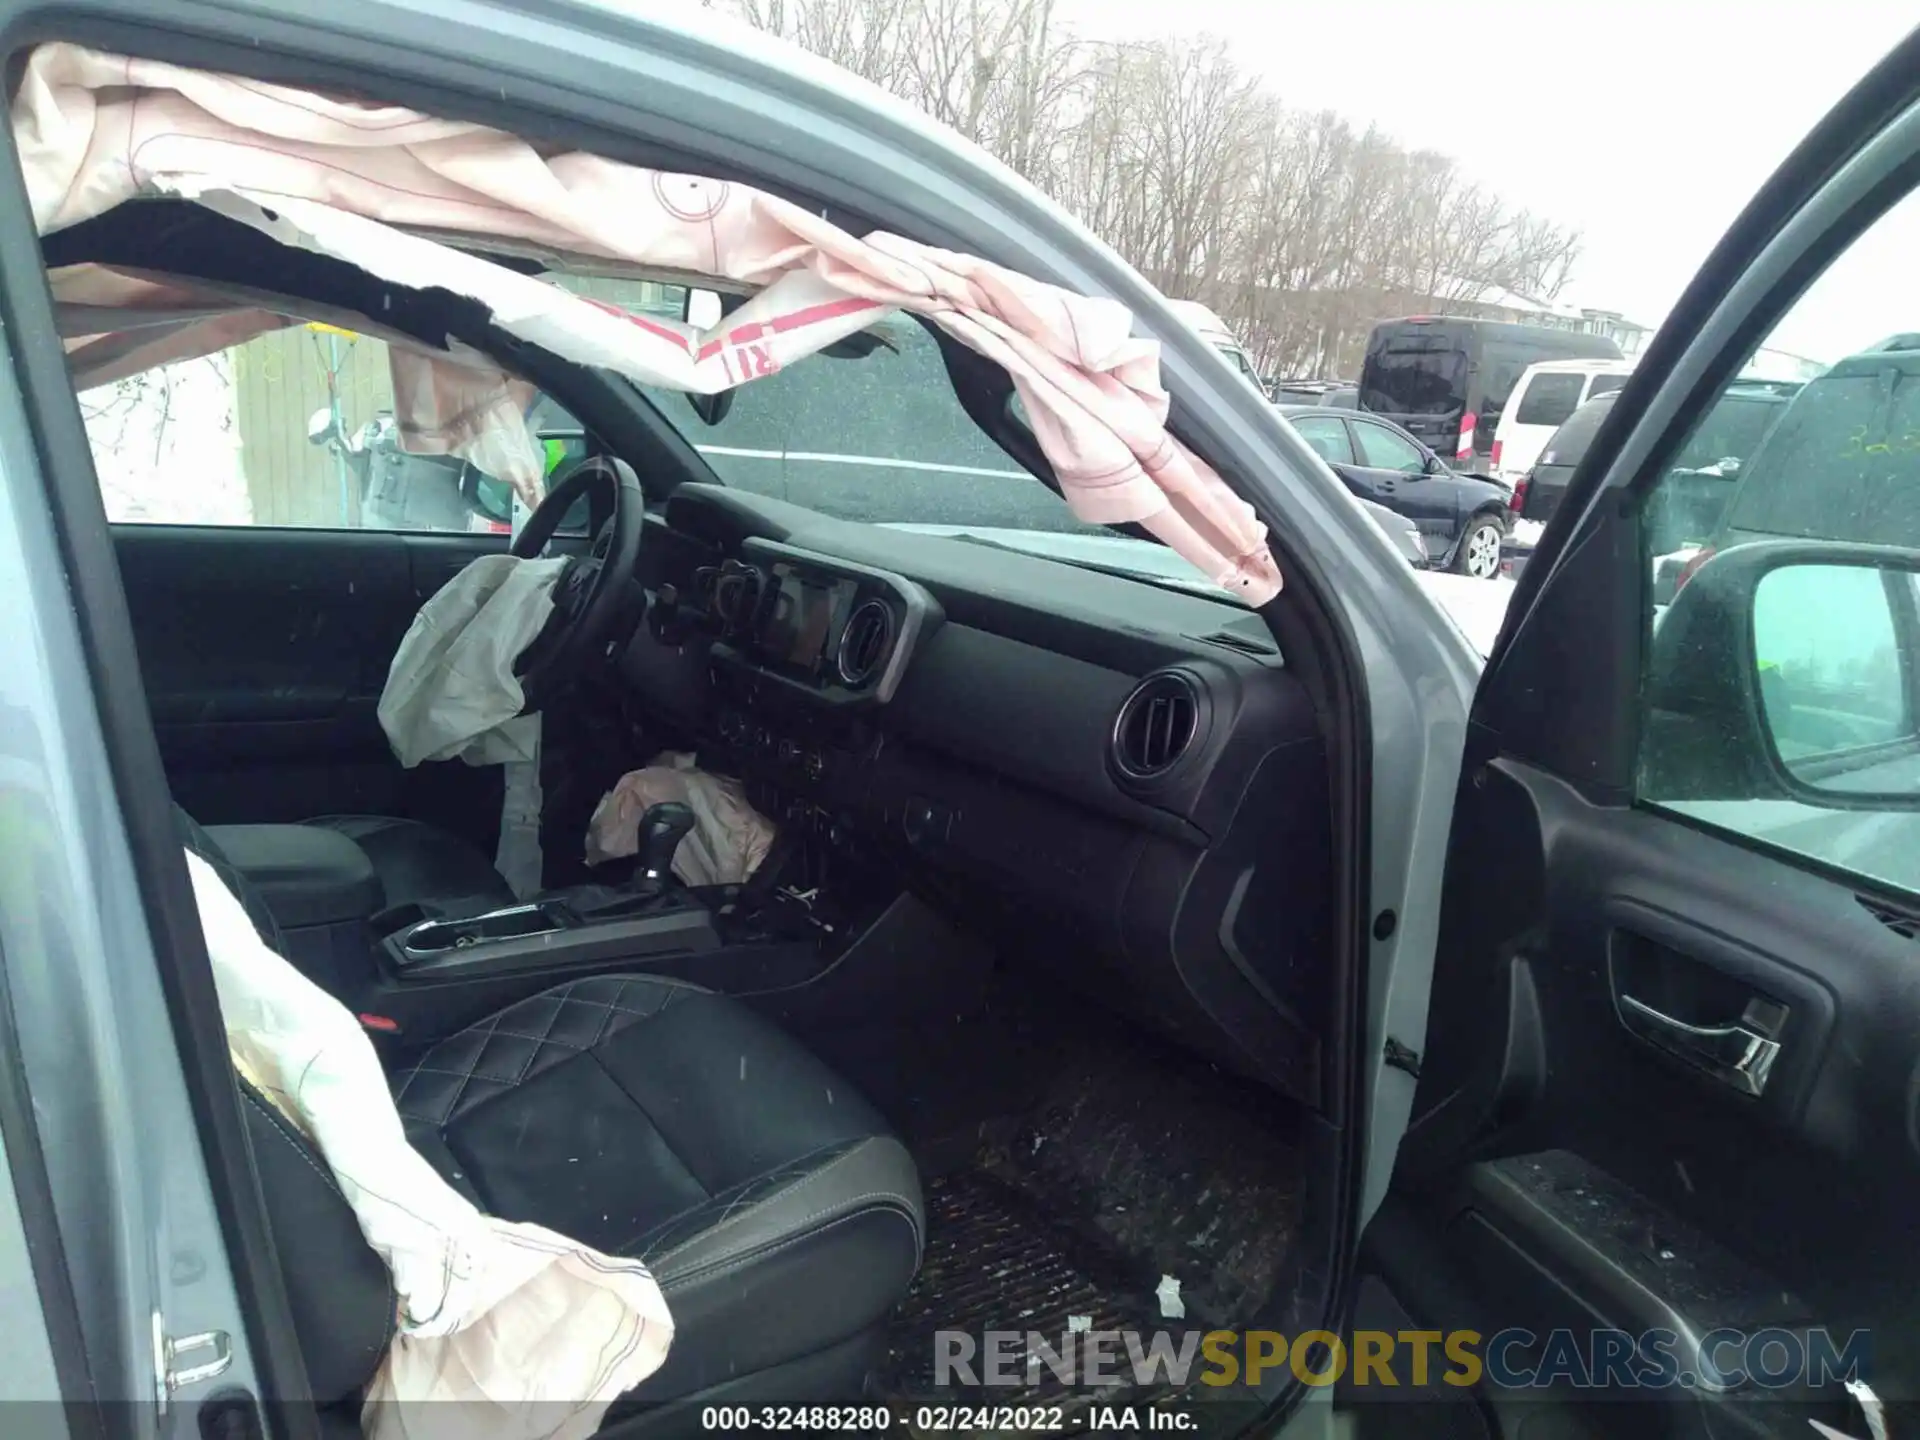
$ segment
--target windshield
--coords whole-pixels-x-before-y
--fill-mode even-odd
[[[1360,396],[1361,408],[1379,413],[1399,415],[1448,413],[1461,409],[1467,358],[1463,352],[1438,339],[1431,341],[1400,341],[1367,359]]]
[[[660,415],[692,445],[723,484],[790,502],[838,519],[949,536],[1036,555],[1161,586],[1237,600],[1168,546],[1081,521],[1061,497],[1014,461],[973,421],[957,398],[938,343],[913,316],[897,312],[843,343],[729,391],[723,413],[710,424],[687,393],[638,386]],[[566,288],[623,308],[679,318],[689,302],[684,287],[627,279],[554,275]],[[1017,395],[1011,408],[1015,419],[1028,424]]]
[[[1258,383],[1260,378],[1247,356],[1234,342],[1215,343],[1214,348],[1219,351],[1240,374]]]
[[[1734,530],[1856,543],[1920,545],[1920,374],[1903,367],[1911,361],[1810,382],[1787,408],[1780,422],[1754,456],[1738,490],[1727,524]]]
[[[895,313],[861,332],[854,343],[809,356],[727,393],[724,413],[709,424],[686,393],[642,386],[641,391],[729,486],[789,501],[838,519],[875,524],[992,527],[1023,531],[1106,533],[1074,516],[1064,500],[1008,456],[968,415],[956,396],[937,342],[908,314]],[[646,282],[565,278],[561,282],[599,300],[679,316],[686,301],[684,288]]]

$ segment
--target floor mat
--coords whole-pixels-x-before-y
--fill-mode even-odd
[[[1109,1034],[1098,1048],[1060,1044],[1051,1073],[1034,1085],[1027,1113],[978,1127],[969,1159],[927,1183],[927,1248],[920,1274],[893,1322],[878,1391],[887,1398],[959,1405],[1058,1405],[1077,1429],[1097,1406],[1165,1403],[1194,1393],[1200,1366],[1179,1383],[1135,1384],[1123,1353],[1118,1367],[1130,1380],[1114,1388],[1063,1382],[1055,1368],[1076,1332],[1134,1332],[1140,1344],[1248,1323],[1273,1293],[1297,1229],[1301,1152],[1280,1102],[1184,1055]],[[1011,1384],[966,1383],[964,1371],[936,1386],[940,1331],[971,1337],[975,1381],[984,1383],[986,1336],[1010,1331]],[[1178,1283],[1178,1305],[1163,1310],[1160,1294],[1168,1278]]]
[[[1032,1200],[989,1171],[974,1169],[938,1177],[926,1187],[928,1247],[913,1289],[895,1316],[878,1388],[889,1400],[939,1400],[944,1404],[1061,1405],[1077,1412],[1095,1398],[1093,1392],[1067,1386],[1025,1337],[1038,1336],[1058,1348],[1077,1330],[1148,1329],[1163,1324],[1152,1307],[1152,1290],[1139,1286],[1122,1257],[1049,1220]],[[936,1385],[936,1333],[957,1330],[981,1342],[989,1331],[1019,1332],[1024,1338],[1012,1353],[1017,1385]],[[1169,1386],[1100,1392],[1100,1404],[1138,1402]],[[983,1375],[978,1355],[970,1369]]]
[[[1037,1202],[1048,1218],[1094,1233],[1129,1260],[1149,1296],[1163,1274],[1177,1280],[1188,1316],[1228,1328],[1252,1319],[1273,1292],[1297,1231],[1302,1156],[1286,1103],[1188,1057],[1136,1041],[1082,1053],[1063,1064],[1015,1132],[983,1155],[985,1166]]]

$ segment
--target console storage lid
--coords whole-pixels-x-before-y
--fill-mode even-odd
[[[363,920],[381,908],[386,897],[372,864],[362,848],[347,836],[317,826],[276,825],[209,826],[204,829],[232,865],[254,886],[281,927],[291,929]]]

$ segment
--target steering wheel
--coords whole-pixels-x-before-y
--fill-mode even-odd
[[[538,558],[579,498],[588,497],[592,540],[588,554],[570,558],[553,584],[553,615],[514,665],[526,696],[526,712],[531,712],[593,664],[608,661],[633,633],[645,611],[645,592],[635,574],[644,525],[644,495],[635,473],[625,462],[604,455],[589,455],[558,468],[548,493],[514,541],[510,553],[524,559]]]

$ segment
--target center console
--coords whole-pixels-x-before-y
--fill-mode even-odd
[[[721,943],[708,907],[672,880],[673,854],[697,822],[693,810],[683,803],[650,806],[637,827],[634,876],[623,886],[584,885],[527,903],[466,917],[423,916],[388,933],[382,941],[386,970],[408,982],[591,967],[612,956],[644,966],[649,956],[670,953],[697,953],[714,949]]]
[[[425,920],[387,937],[382,943],[388,968],[404,981],[452,981],[483,976],[502,976],[536,970],[562,978],[571,970],[594,967],[611,958],[643,967],[655,955],[699,953],[718,948],[721,942],[708,909],[683,892],[629,915],[596,913],[562,898],[542,900],[466,918]]]

